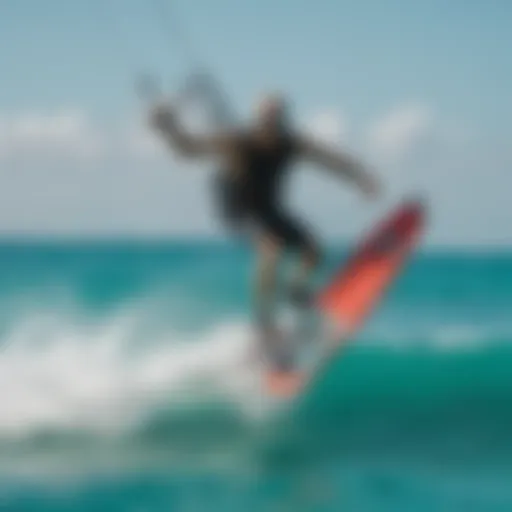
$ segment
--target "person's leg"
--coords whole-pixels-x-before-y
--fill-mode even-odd
[[[257,262],[254,286],[254,304],[257,341],[261,357],[272,365],[275,369],[288,370],[292,368],[292,358],[287,341],[280,330],[275,317],[276,305],[277,275],[282,251],[282,247],[278,240],[267,232],[259,237],[257,245]]]
[[[302,305],[307,306],[311,301],[311,294],[310,283],[312,275],[319,265],[320,259],[320,254],[316,245],[309,240],[305,239],[304,243],[299,248],[299,260],[290,281],[290,291],[291,299],[298,305]]]
[[[278,266],[281,253],[281,247],[278,241],[268,233],[262,233],[257,240],[257,259],[254,289],[254,297],[257,326],[265,329],[274,327],[274,312]]]
[[[312,295],[309,291],[308,281],[319,260],[318,251],[312,237],[308,233],[300,224],[280,210],[270,208],[260,212],[258,219],[258,224],[261,231],[258,241],[258,262],[255,287],[255,304],[257,325],[260,335],[260,342],[272,361],[281,369],[289,369],[293,367],[294,353],[288,340],[282,337],[275,321],[277,278],[280,260],[284,250],[298,251],[300,260],[293,279],[290,292],[290,298],[297,306],[306,307],[310,304]]]
[[[298,253],[299,260],[291,278],[289,285],[290,299],[297,305],[307,306],[311,302],[312,296],[310,289],[310,280],[320,261],[320,251],[316,242],[307,229],[297,220],[283,212],[279,212],[279,214],[273,218],[273,229],[283,246]]]

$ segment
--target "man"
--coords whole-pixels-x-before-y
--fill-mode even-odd
[[[346,154],[333,150],[296,133],[292,128],[286,103],[278,94],[266,95],[258,104],[253,126],[245,130],[240,129],[208,136],[195,136],[182,129],[172,109],[168,106],[159,105],[151,113],[151,123],[177,151],[186,156],[195,157],[216,157],[220,159],[223,171],[220,176],[220,202],[227,220],[237,227],[252,228],[251,234],[258,251],[258,263],[255,287],[255,306],[257,327],[262,337],[263,344],[276,344],[276,333],[272,315],[279,258],[285,250],[299,252],[300,260],[295,277],[289,287],[289,298],[297,307],[307,307],[311,302],[312,295],[308,287],[308,280],[312,271],[319,263],[319,248],[310,233],[286,211],[282,203],[281,190],[282,181],[291,165],[299,160],[316,164],[352,181],[367,195],[374,196],[378,191],[377,181],[365,171],[361,165]]]

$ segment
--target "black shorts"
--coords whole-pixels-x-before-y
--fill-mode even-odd
[[[217,200],[223,222],[235,231],[242,232],[255,229],[259,232],[271,237],[287,248],[295,250],[303,250],[314,249],[316,245],[308,230],[297,220],[286,212],[273,201],[264,200],[256,201],[252,200],[237,186],[221,178],[216,184]]]
[[[296,250],[306,250],[313,249],[315,246],[313,239],[307,229],[296,219],[282,209],[272,205],[254,209],[248,212],[248,216],[252,225],[259,231],[265,235],[270,237],[283,246],[289,249]]]

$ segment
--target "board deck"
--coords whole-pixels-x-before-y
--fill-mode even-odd
[[[401,204],[380,222],[374,228],[363,240],[348,260],[328,281],[317,297],[316,307],[323,324],[328,326],[328,350],[315,365],[305,370],[286,372],[270,371],[266,373],[265,382],[268,392],[272,395],[284,397],[292,397],[300,392],[308,382],[321,371],[321,364],[338,352],[340,347],[354,335],[381,299],[385,291],[403,267],[408,257],[417,244],[424,230],[425,218],[425,210],[421,201],[413,200]]]

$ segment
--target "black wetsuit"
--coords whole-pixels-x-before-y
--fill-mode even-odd
[[[291,249],[301,249],[310,248],[313,244],[310,234],[291,216],[283,208],[281,190],[288,170],[297,155],[297,150],[293,136],[283,134],[275,146],[268,148],[262,146],[249,135],[241,134],[238,142],[239,168],[237,173],[222,172],[219,176],[220,201],[225,220],[236,228],[245,227],[254,227],[275,238],[278,242]]]

